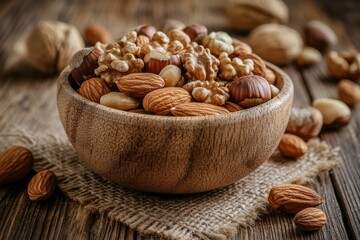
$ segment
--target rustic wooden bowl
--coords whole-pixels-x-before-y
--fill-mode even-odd
[[[171,117],[140,114],[112,109],[90,101],[81,96],[75,91],[67,68],[62,72],[58,80],[58,90],[57,101],[61,120],[68,137],[78,154],[94,171],[108,179],[117,183],[122,186],[148,192],[167,193],[193,193],[206,191],[226,186],[235,182],[252,172],[264,162],[275,150],[286,127],[290,113],[293,99],[293,86],[291,80],[285,73],[275,66],[267,64],[276,73],[278,86],[282,90],[275,98],[261,105],[239,112],[215,116],[193,117]]]

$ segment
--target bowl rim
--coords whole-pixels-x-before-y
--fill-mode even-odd
[[[138,123],[149,124],[149,123],[154,124],[170,124],[174,122],[184,127],[192,126],[193,127],[198,123],[206,124],[208,126],[215,126],[234,123],[239,121],[239,119],[255,119],[262,115],[267,114],[280,107],[284,103],[292,99],[294,94],[292,79],[282,70],[278,67],[266,61],[266,66],[273,70],[277,78],[282,78],[283,86],[278,95],[268,101],[257,106],[239,111],[226,114],[203,116],[187,116],[183,117],[179,116],[164,116],[145,114],[134,113],[132,112],[115,109],[90,101],[76,92],[71,85],[69,81],[69,76],[71,71],[68,65],[61,73],[58,78],[57,89],[57,99],[59,104],[59,93],[61,89],[74,100],[76,103],[93,108],[100,114],[106,115],[108,117],[118,119],[120,116]],[[84,110],[90,111],[88,107]]]

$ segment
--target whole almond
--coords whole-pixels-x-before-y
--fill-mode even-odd
[[[294,222],[297,227],[305,231],[315,231],[320,229],[327,223],[327,219],[325,214],[321,209],[315,208],[306,208],[296,214],[294,218]]]
[[[50,170],[43,170],[36,174],[30,181],[28,185],[28,193],[30,200],[35,201],[45,200],[45,199],[49,198],[54,191],[57,185],[57,179],[55,174]]]
[[[360,85],[355,82],[345,79],[344,79],[339,82],[337,87],[338,95],[341,101],[342,101],[348,105],[351,106],[356,104],[360,102]]]
[[[239,111],[244,109],[237,104],[230,101],[226,101],[224,105],[222,106],[224,107],[228,110],[230,111],[228,112],[234,112]]]
[[[90,24],[84,28],[84,41],[88,44],[92,46],[94,46],[97,42],[106,43],[110,42],[111,40],[111,36],[107,29],[100,25],[96,24]]]
[[[111,91],[104,80],[100,78],[92,78],[87,80],[82,83],[79,89],[79,94],[84,97],[90,100],[91,101],[98,103],[100,102],[100,98]]]
[[[149,93],[144,97],[143,102],[143,106],[146,111],[154,113],[157,115],[170,115],[170,109],[175,106],[179,104],[186,103],[191,101],[191,96],[188,91],[182,88],[178,87],[168,87],[164,88],[158,89]]]
[[[24,147],[18,146],[14,146],[3,152],[0,156],[0,185],[14,182],[18,181],[22,179],[29,174],[32,169],[33,162],[34,160],[33,155],[30,150]]]
[[[142,98],[150,92],[160,88],[164,87],[165,83],[164,79],[160,76],[156,74],[150,73],[133,73],[124,76],[119,79],[116,83],[117,86],[120,91],[126,94],[131,97],[140,98]]]
[[[302,156],[308,151],[308,147],[305,141],[296,135],[285,133],[282,137],[278,146],[278,148],[281,154],[286,157],[295,158]]]
[[[309,207],[315,207],[321,204],[323,200],[316,192],[309,188],[300,185],[294,184],[286,184],[282,185],[278,185],[273,187],[269,193],[268,200],[272,208],[282,210],[289,213],[297,213],[302,210]]]
[[[217,106],[212,104],[196,102],[189,102],[191,103],[186,103],[180,104],[170,109],[171,113],[175,116],[200,116],[213,115],[217,115],[229,113],[229,112],[230,111],[223,107]]]

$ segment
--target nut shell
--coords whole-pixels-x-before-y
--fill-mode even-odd
[[[28,185],[28,189],[27,190],[30,200],[35,201],[39,201],[44,200],[50,197],[54,191],[57,185],[57,179],[55,174],[50,170],[43,170],[36,174],[30,181]]]
[[[315,208],[307,208],[295,214],[294,221],[295,225],[302,230],[307,231],[315,231],[320,229],[327,223],[327,219],[325,214],[321,209]]]

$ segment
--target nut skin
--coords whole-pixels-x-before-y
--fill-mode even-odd
[[[110,92],[111,90],[103,79],[99,78],[91,78],[91,79],[84,81],[81,85],[78,91],[80,95],[86,98],[91,101],[98,103],[100,102],[100,98],[104,95]]]
[[[229,89],[230,98],[231,98],[233,102],[238,103],[241,107],[246,108],[252,107],[258,105],[271,99],[271,89],[269,84],[263,77],[255,75],[248,75],[250,76],[245,76],[238,78],[236,78],[227,85]]]
[[[97,42],[106,43],[110,42],[111,40],[111,36],[107,29],[100,25],[96,24],[90,24],[85,27],[83,35],[85,42],[86,43],[91,46],[94,46]]]
[[[286,157],[293,158],[297,158],[302,156],[308,151],[308,147],[304,140],[297,136],[292,134],[285,133],[282,137],[278,146],[278,148],[281,154]]]
[[[8,149],[0,154],[0,185],[12,183],[21,180],[31,172],[34,160],[33,155],[31,151],[24,147],[19,146],[15,146]]]
[[[316,20],[307,23],[304,28],[303,33],[304,31],[304,36],[305,44],[310,47],[312,47],[318,50],[323,53],[324,52],[328,50],[337,44],[338,40],[337,36],[336,35],[331,28],[324,23]]]
[[[57,184],[57,179],[55,174],[50,170],[43,170],[36,174],[30,181],[28,185],[28,189],[27,190],[30,200],[35,201],[39,201],[47,199],[50,197],[56,188]]]
[[[170,109],[171,113],[175,116],[198,116],[217,115],[223,114],[230,113],[228,112],[230,111],[223,107],[217,106],[212,104],[196,102],[188,102],[190,103],[186,103],[180,104]]]
[[[351,106],[355,105],[360,102],[360,85],[352,81],[345,79],[343,79],[338,83],[337,88],[338,95],[340,100],[347,104],[347,105]]]
[[[295,184],[284,184],[275,186],[270,190],[268,198],[269,203],[273,209],[279,209],[286,212],[295,214],[306,208],[311,207],[315,207],[319,205],[323,202],[323,199],[313,190],[304,186],[299,185]]]
[[[137,35],[144,35],[148,37],[149,38],[150,38],[154,35],[157,30],[153,25],[145,24],[146,25],[141,25],[135,28],[135,30],[137,33]]]
[[[187,25],[187,26],[183,28],[183,31],[190,37],[191,41],[199,43],[201,43],[205,37],[208,33],[208,29],[203,25],[199,24],[190,24],[192,25]]]
[[[149,58],[148,62],[145,63],[146,71],[150,73],[159,74],[162,70],[164,68],[168,65],[174,65],[180,67],[181,63],[180,56],[176,54],[174,55],[168,55],[157,51],[153,51],[148,54]]]
[[[294,222],[297,227],[302,230],[307,231],[315,231],[319,230],[327,223],[327,219],[325,213],[320,209],[310,207],[312,208],[307,208],[297,213],[294,218]]]
[[[321,98],[319,99],[315,99],[313,102],[313,107],[314,107],[320,111],[323,117],[323,126],[329,129],[337,129],[341,128],[345,126],[350,123],[351,117],[351,111],[347,105],[341,101],[336,99],[325,98]]]

